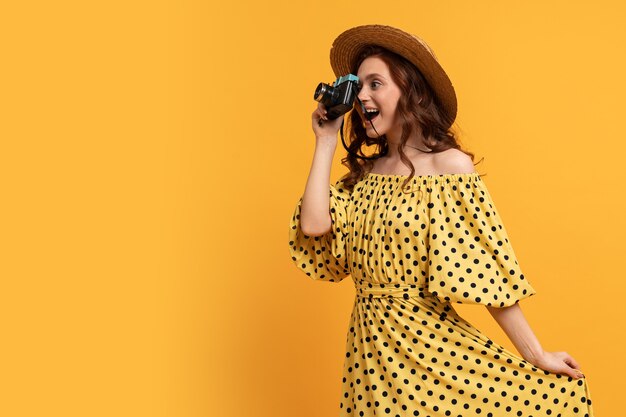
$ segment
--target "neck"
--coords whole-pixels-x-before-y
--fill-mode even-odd
[[[425,141],[420,131],[410,136],[404,146],[403,151],[408,156],[419,154],[427,154],[432,150],[425,145]],[[396,129],[392,129],[386,133],[387,142],[389,147],[389,151],[387,157],[393,159],[400,159],[400,154],[398,148],[401,142],[400,138],[402,132],[400,127]]]

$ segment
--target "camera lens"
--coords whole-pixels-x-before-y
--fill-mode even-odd
[[[316,89],[314,95],[314,100],[320,102],[324,96],[325,95],[329,93],[330,89],[332,89],[333,88],[329,85],[324,83],[319,83],[319,84]]]

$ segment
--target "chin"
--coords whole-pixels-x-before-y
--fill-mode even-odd
[[[371,138],[377,138],[380,136],[384,136],[386,132],[387,131],[376,126],[376,131],[377,129],[378,133],[370,126],[367,128],[365,128],[365,132],[368,137]]]
[[[374,124],[375,130],[369,122],[369,121],[362,119],[363,127],[368,138],[378,138],[380,135],[381,137],[386,134],[386,129],[383,125],[384,125],[384,121],[381,126],[380,121],[375,121]],[[377,129],[378,133],[376,131]]]

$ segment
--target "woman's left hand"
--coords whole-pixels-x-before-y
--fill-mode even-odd
[[[579,369],[579,365],[573,357],[566,352],[545,352],[533,360],[529,360],[532,364],[544,370],[555,373],[567,375],[575,379],[585,377]]]

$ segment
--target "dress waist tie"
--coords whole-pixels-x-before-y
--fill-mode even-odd
[[[411,297],[419,297],[424,298],[435,297],[427,291],[427,287],[423,285],[411,284],[381,283],[360,282],[355,284],[356,292],[356,296],[367,298],[402,298],[407,299]]]

